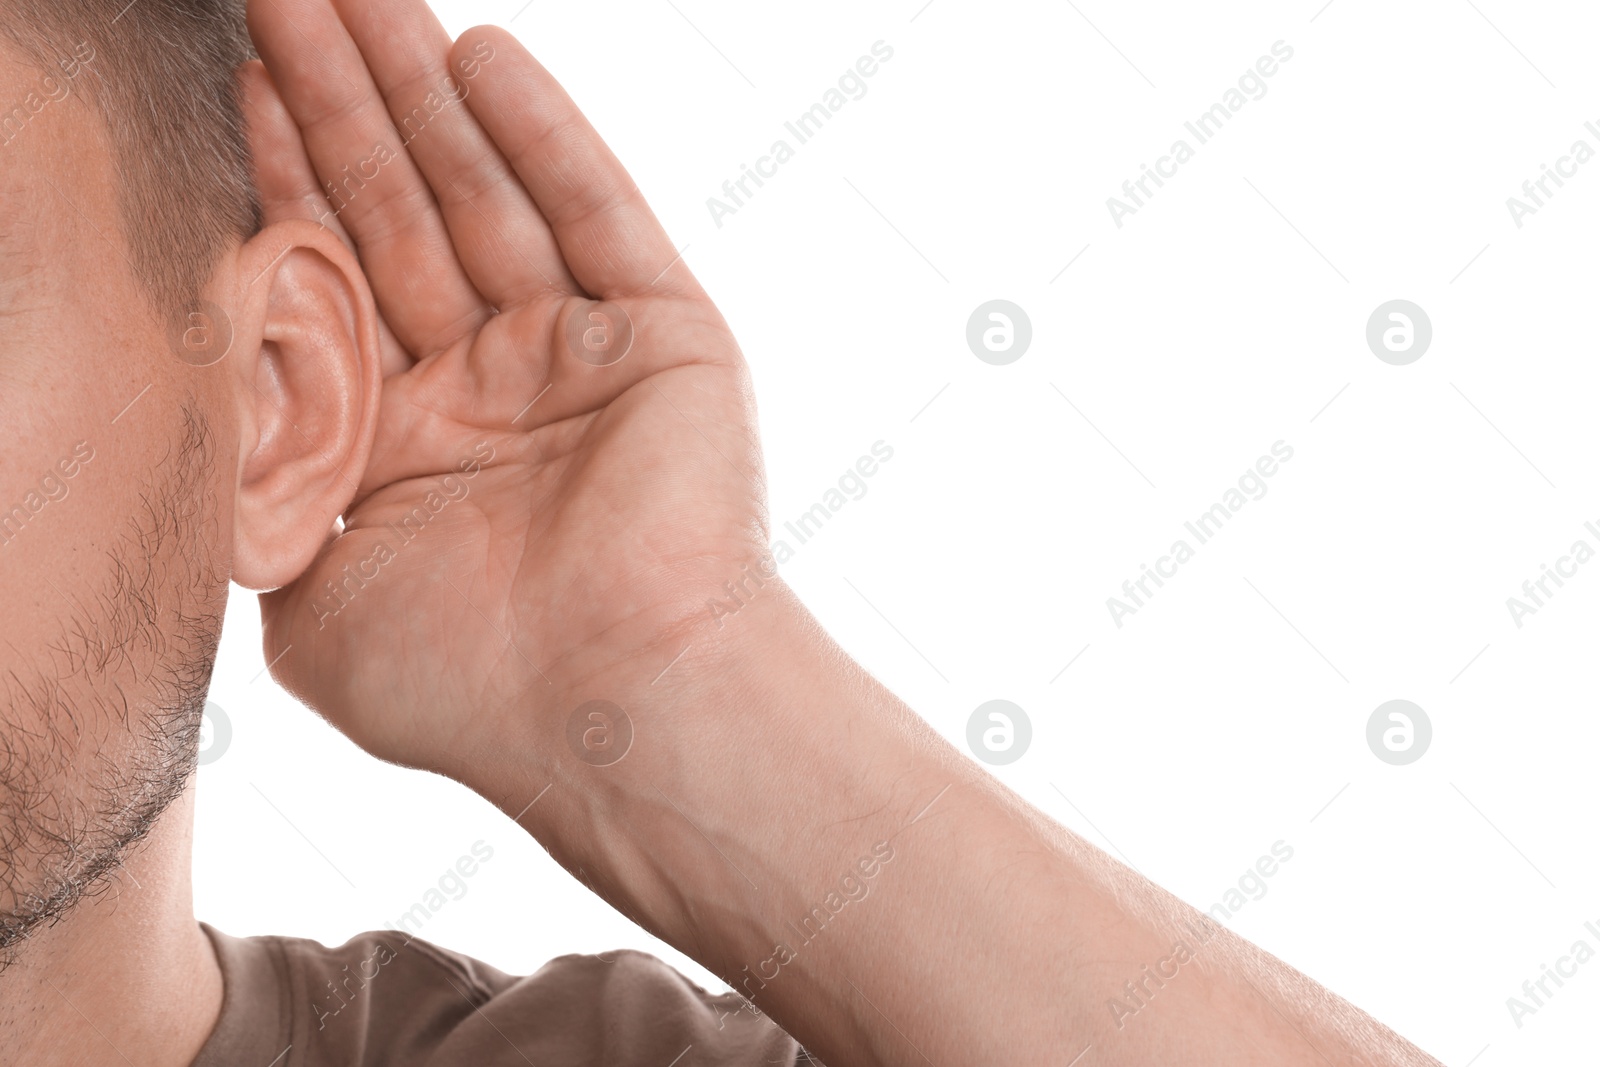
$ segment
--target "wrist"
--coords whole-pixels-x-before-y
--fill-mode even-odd
[[[630,918],[714,968],[724,963],[737,972],[757,951],[766,955],[785,921],[796,922],[845,875],[883,866],[899,831],[963,769],[931,731],[884,692],[830,640],[789,589],[774,579],[735,613],[681,628],[665,640],[589,673],[555,704],[562,712],[501,743],[467,782],[531,831],[559,862]]]
[[[706,627],[696,641],[661,648],[647,670],[623,663],[567,695],[569,704],[607,693],[631,720],[632,742],[625,755],[603,767],[579,758],[564,739],[540,760],[528,734],[500,745],[492,764],[504,770],[471,783],[518,820],[575,876],[641,926],[698,960],[829,1062],[906,1062],[898,1030],[883,1025],[884,1013],[926,1034],[957,1061],[980,1062],[983,1027],[964,995],[934,996],[924,977],[964,967],[991,984],[1007,980],[1011,960],[1032,952],[1033,928],[1020,929],[988,899],[997,877],[1012,883],[1016,906],[1046,925],[1070,906],[1104,917],[1089,904],[1095,893],[1064,864],[1063,840],[1020,810],[1018,801],[966,760],[844,654],[786,589],[775,585],[720,627]],[[951,936],[952,914],[971,924],[971,939]],[[1026,1025],[1059,1029],[1065,1022],[1036,1019]]]

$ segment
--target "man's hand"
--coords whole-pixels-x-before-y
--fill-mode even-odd
[[[357,249],[383,319],[385,383],[371,465],[345,474],[359,489],[342,527],[300,581],[263,597],[266,655],[281,682],[372,753],[400,763],[459,775],[461,764],[512,735],[559,738],[564,716],[596,675],[652,673],[668,665],[708,595],[765,552],[764,490],[747,372],[735,341],[622,167],[553,78],[505,31],[474,29],[453,44],[422,0],[274,0],[250,4],[250,25],[267,68],[246,72],[254,151],[267,218],[312,217],[339,231]]]
[[[1227,1064],[1231,1067],[1422,1065],[1434,1060],[1052,822],[961,756],[833,644],[779,581],[763,574],[761,593],[724,628],[708,624],[704,600],[766,555],[763,492],[746,372],[734,341],[617,162],[548,74],[506,33],[475,29],[453,45],[419,0],[252,0],[250,21],[267,68],[246,72],[262,191],[271,218],[321,218],[357,248],[384,320],[386,381],[370,467],[349,473],[356,503],[304,578],[263,599],[267,652],[279,680],[375,755],[455,776],[530,826],[558,860],[645,926],[721,975],[834,1067],[856,1064]],[[598,767],[567,747],[568,716],[589,698],[614,699],[635,714],[641,740],[623,762]],[[1176,955],[1193,961],[1129,1022],[1106,1007]]]

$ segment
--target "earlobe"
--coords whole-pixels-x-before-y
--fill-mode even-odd
[[[240,416],[240,459],[235,497],[233,581],[249,589],[266,590],[289,584],[307,568],[356,494],[373,445],[382,380],[377,313],[368,283],[354,254],[327,227],[301,219],[271,224],[244,245],[238,259],[234,351],[229,355]]]

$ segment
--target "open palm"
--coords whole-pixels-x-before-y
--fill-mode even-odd
[[[382,318],[384,383],[372,458],[365,472],[348,472],[357,494],[341,529],[297,583],[263,597],[266,653],[279,680],[369,751],[397,762],[444,771],[503,736],[506,715],[555,717],[583,699],[605,696],[606,677],[656,675],[705,613],[705,601],[765,549],[764,491],[747,372],[733,337],[617,161],[549,74],[506,32],[475,29],[453,44],[421,0],[275,0],[251,4],[250,23],[266,66],[246,73],[254,146],[267,218],[320,218],[357,249]]]

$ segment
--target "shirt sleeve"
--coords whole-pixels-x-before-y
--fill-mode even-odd
[[[735,1067],[803,1067],[816,1063],[776,1023],[737,993],[711,995],[657,958],[642,952],[624,950],[600,955],[575,955],[556,958],[532,975],[479,985],[482,1001],[451,1030],[428,1063],[432,1067],[534,1064],[540,1067]]]

